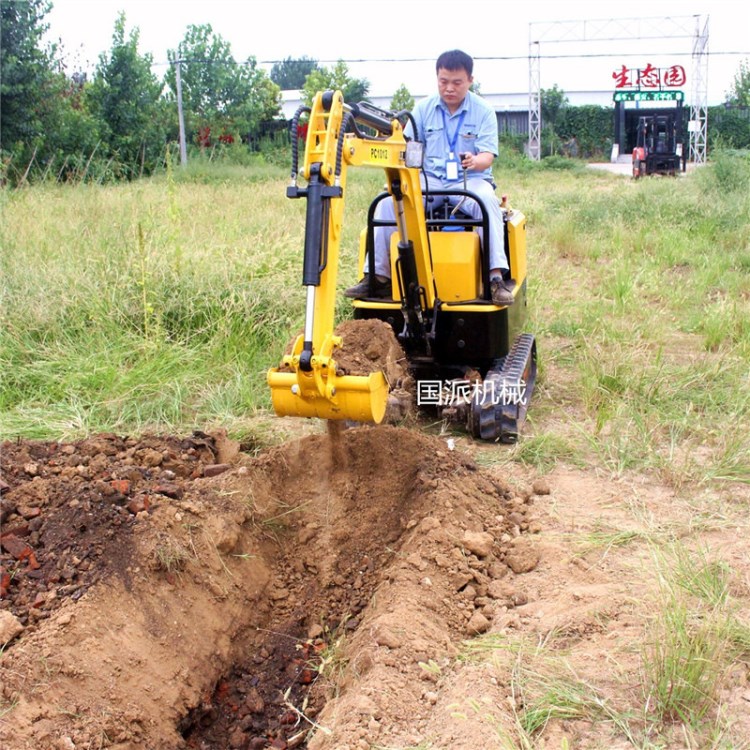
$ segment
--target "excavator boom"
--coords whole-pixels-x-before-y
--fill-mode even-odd
[[[404,231],[416,239],[415,263],[420,278],[426,278],[430,271],[419,171],[421,150],[415,158],[415,143],[405,140],[401,123],[360,105],[346,106],[340,91],[317,93],[310,111],[303,165],[300,172],[308,184],[303,188],[298,186],[296,156],[293,160],[292,181],[286,192],[289,198],[305,198],[307,202],[303,274],[302,282],[306,290],[305,328],[280,366],[269,371],[267,381],[271,388],[273,405],[277,415],[312,417],[380,423],[385,415],[389,386],[385,374],[379,371],[364,375],[340,375],[337,370],[336,352],[344,343],[334,334],[336,291],[347,169],[351,165],[384,168],[389,184],[399,185],[399,210],[404,219]],[[378,132],[374,137],[363,136],[356,127],[358,122]]]

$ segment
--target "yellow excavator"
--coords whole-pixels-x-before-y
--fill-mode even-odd
[[[432,191],[424,195],[420,178],[424,149],[418,140],[406,137],[404,129],[411,116],[408,112],[390,113],[365,103],[346,104],[341,91],[318,92],[311,107],[300,107],[292,121],[292,166],[287,198],[307,200],[302,282],[306,290],[305,324],[290,353],[266,375],[277,415],[380,423],[385,417],[390,387],[384,372],[354,375],[337,373],[336,352],[344,343],[334,332],[337,280],[348,167],[375,167],[385,171],[387,190],[375,198],[368,213],[367,227],[360,234],[359,268],[374,280],[374,230],[388,222],[375,219],[375,208],[381,200],[393,200],[395,213],[391,258],[394,300],[368,296],[352,300],[354,318],[387,321],[404,350],[416,385],[417,407],[437,410],[441,417],[465,422],[473,437],[514,443],[523,425],[536,378],[536,344],[533,336],[523,331],[527,316],[526,219],[522,213],[503,204],[505,244],[516,302],[507,308],[492,303],[489,282],[488,215],[478,196],[464,190]],[[470,198],[482,205],[482,217],[476,220],[456,210],[456,203]],[[308,118],[303,164],[300,169],[296,131],[303,115]]]

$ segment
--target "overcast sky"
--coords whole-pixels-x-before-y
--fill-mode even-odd
[[[475,58],[475,77],[484,93],[514,93],[528,90],[528,60],[530,36],[540,39],[542,88],[550,88],[556,84],[565,91],[606,91],[614,88],[612,73],[620,68],[683,65],[688,74],[687,96],[692,85],[691,53],[696,26],[708,20],[709,39],[708,104],[721,104],[743,59],[750,59],[750,3],[731,0],[632,1],[616,4],[580,1],[498,0],[383,0],[367,3],[350,0],[270,0],[262,3],[249,0],[52,0],[54,7],[46,19],[51,26],[48,38],[61,43],[72,68],[93,70],[101,53],[110,50],[115,20],[119,11],[125,12],[127,30],[139,28],[141,53],[151,53],[160,78],[166,69],[167,49],[176,49],[189,24],[208,24],[230,44],[234,58],[241,61],[253,56],[270,71],[270,61],[305,56],[321,61],[348,60],[351,74],[370,80],[370,94],[391,96],[402,82],[416,98],[434,91],[434,59],[445,49],[462,48]],[[561,22],[586,21],[587,38],[602,30],[634,32],[632,38],[605,42],[556,41],[585,27]],[[665,36],[637,42],[636,35],[657,32]]]

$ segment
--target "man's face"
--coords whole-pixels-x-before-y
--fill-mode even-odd
[[[473,79],[464,69],[454,70],[448,70],[441,68],[437,71],[438,90],[439,94],[448,107],[454,107],[459,105],[464,99],[472,83]]]

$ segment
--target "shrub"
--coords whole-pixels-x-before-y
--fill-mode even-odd
[[[709,146],[713,148],[720,147],[740,149],[745,148],[750,148],[750,108],[714,107],[708,110],[708,127],[707,131]]]

